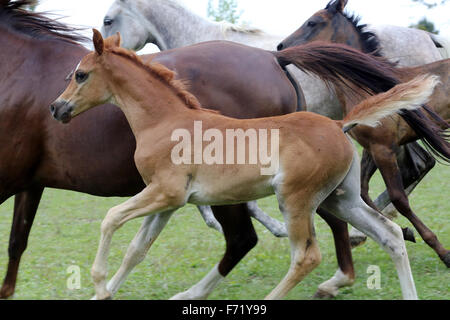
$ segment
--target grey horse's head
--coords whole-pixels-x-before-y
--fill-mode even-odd
[[[120,32],[123,40],[122,46],[128,49],[137,51],[143,48],[148,42],[157,44],[149,29],[148,23],[143,14],[144,5],[142,0],[116,0],[109,9],[104,18],[101,32],[104,37],[108,37]]]

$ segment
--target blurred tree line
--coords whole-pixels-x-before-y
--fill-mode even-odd
[[[237,0],[220,0],[216,1],[212,0],[208,0],[207,15],[217,22],[226,21],[234,24],[238,23],[242,14],[242,11],[238,12],[238,7]]]

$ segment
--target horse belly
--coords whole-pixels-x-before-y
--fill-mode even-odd
[[[213,174],[210,170],[205,170],[205,172],[197,175],[196,181],[192,184],[189,197],[188,202],[197,205],[221,205],[234,204],[256,200],[273,194],[274,190],[271,183],[271,176],[263,176],[255,166],[250,170],[231,168],[228,165]],[[249,167],[244,165],[242,167]]]

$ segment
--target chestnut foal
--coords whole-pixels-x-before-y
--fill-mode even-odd
[[[115,43],[105,42],[98,31],[94,30],[94,50],[81,61],[67,89],[51,107],[58,109],[57,119],[65,123],[86,110],[106,102],[112,102],[120,107],[129,122],[137,142],[135,161],[138,169],[147,186],[144,190],[124,203],[109,210],[101,226],[101,238],[92,273],[97,299],[104,299],[112,297],[106,286],[107,260],[113,233],[129,220],[162,213],[168,217],[175,211],[187,203],[202,205],[234,204],[261,198],[275,193],[286,222],[291,246],[291,266],[286,276],[267,298],[280,299],[320,263],[321,257],[313,226],[313,215],[319,205],[361,230],[378,242],[391,257],[396,265],[404,299],[416,299],[417,295],[401,230],[398,226],[365,204],[360,197],[360,172],[357,152],[345,132],[359,124],[376,127],[379,120],[400,111],[417,109],[427,101],[438,81],[436,76],[422,77],[396,87],[388,92],[363,101],[342,121],[335,121],[319,115],[303,112],[277,117],[247,120],[229,118],[202,108],[197,99],[186,90],[181,82],[174,80],[174,73],[158,63],[145,64],[133,52],[120,48],[120,37]],[[235,155],[226,165],[217,160],[207,164],[194,152],[194,164],[191,164],[191,147],[182,150],[184,161],[174,161],[174,155],[180,156],[180,149],[174,138],[183,134],[194,135],[199,123],[213,135],[217,143],[218,136],[227,136],[229,130],[264,132],[270,131],[270,143],[264,145],[259,141],[259,151],[270,149],[272,158],[276,158],[272,171],[266,168],[267,163],[260,159],[254,164],[248,161],[252,154],[247,155],[246,164],[232,164]],[[216,267],[200,286],[202,291],[212,290],[222,278]],[[210,146],[194,138],[194,150],[205,149]],[[314,46],[308,46],[308,54],[315,55]],[[214,149],[216,155],[224,150],[223,145]],[[179,298],[189,297],[189,292],[175,296]]]

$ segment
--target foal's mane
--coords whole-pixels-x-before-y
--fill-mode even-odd
[[[20,32],[34,38],[52,38],[75,43],[87,41],[87,38],[77,33],[78,29],[64,24],[48,17],[41,13],[37,13],[27,10],[25,7],[36,3],[32,0],[2,0],[0,3],[0,23],[7,27]]]
[[[187,80],[176,80],[175,77],[176,73],[159,63],[154,62],[146,63],[136,54],[132,51],[119,47],[114,47],[108,50],[108,51],[116,55],[123,57],[132,62],[138,66],[141,67],[152,75],[155,76],[164,83],[173,89],[176,95],[185,103],[188,108],[192,109],[208,111],[216,113],[218,112],[213,110],[208,109],[204,109],[198,99],[191,93],[186,89],[189,84]]]
[[[381,48],[379,40],[375,33],[365,30],[368,24],[360,24],[361,17],[355,14],[351,14],[345,11],[341,13],[355,28],[358,34],[362,44],[362,52],[372,54],[376,56],[382,56],[381,52]],[[333,4],[337,0],[331,0],[327,5],[325,9],[328,10]]]

